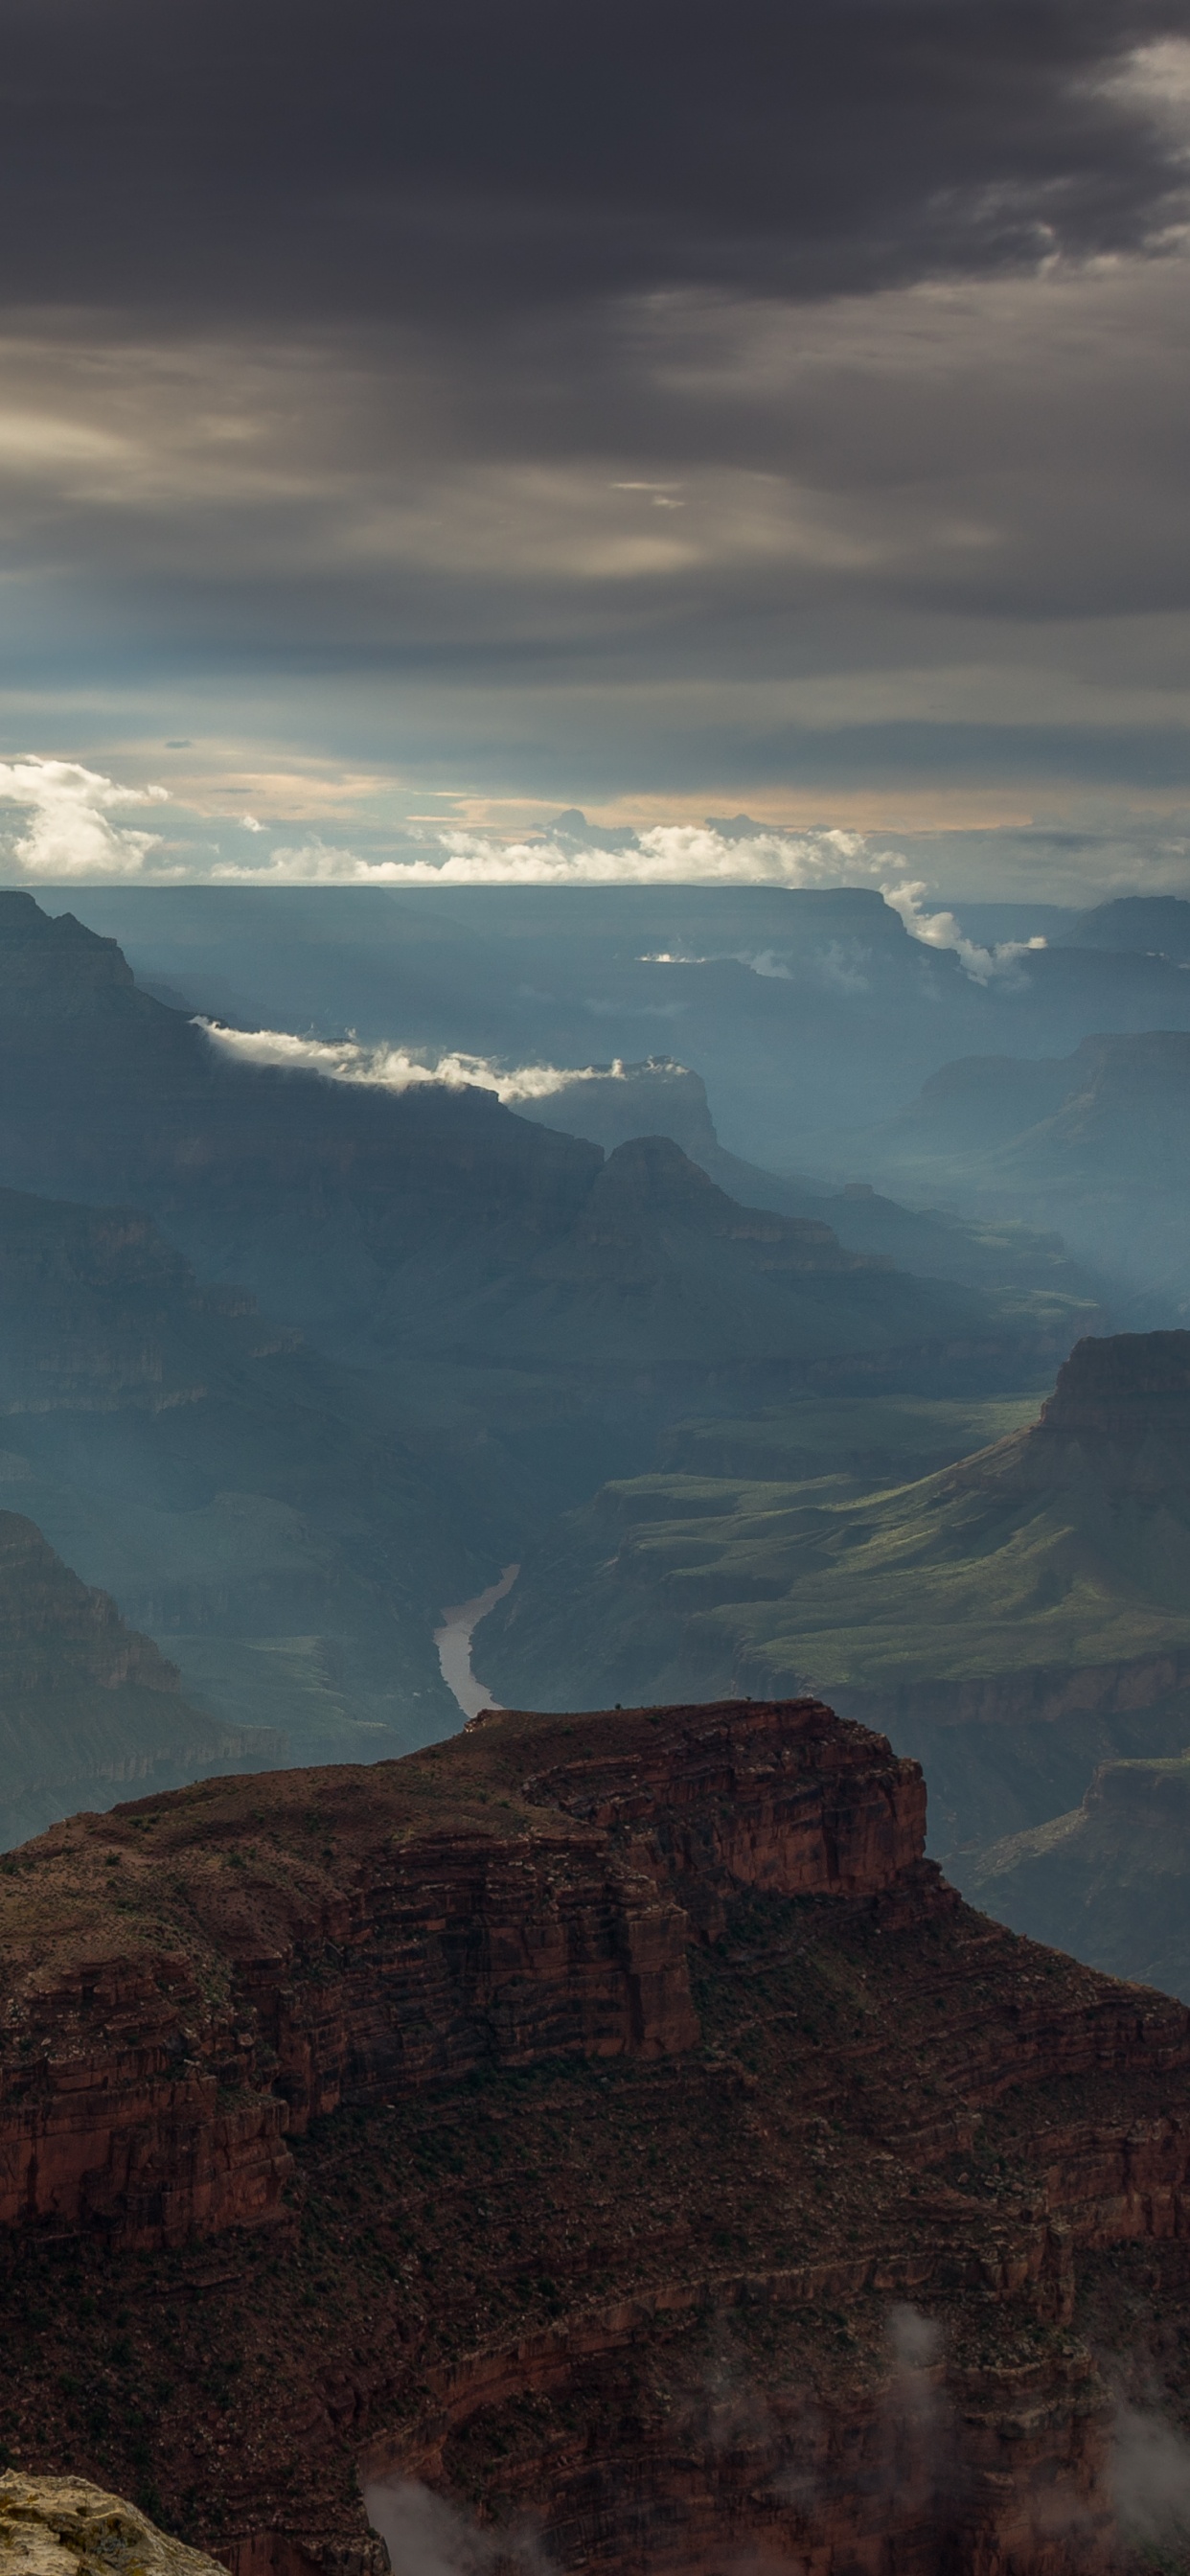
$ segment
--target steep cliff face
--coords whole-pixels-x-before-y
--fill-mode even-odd
[[[603,1159],[597,1147],[531,1129],[485,1092],[429,1089],[398,1097],[225,1060],[187,1011],[172,1009],[138,988],[115,942],[97,938],[68,914],[52,920],[26,894],[0,894],[0,1179],[16,1188],[46,1189],[91,1201],[129,1200],[155,1217],[205,1269],[247,1280],[269,1298],[288,1285],[287,1318],[370,1311],[381,1279],[408,1256],[411,1221],[447,1263],[461,1233],[472,1256],[500,1228],[523,1247],[572,1219]]]
[[[1029,1444],[1040,1473],[1062,1475],[1061,1444],[1084,1440],[1094,1444],[1101,1477],[1137,1485],[1158,1480],[1172,1482],[1180,1494],[1186,1482],[1186,1442],[1190,1427],[1190,1332],[1178,1330],[1084,1339],[1059,1371],[1054,1394],[1041,1408],[1040,1423]]]
[[[33,1523],[19,1514],[0,1511],[0,1849],[85,1796],[110,1798],[118,1785],[157,1780],[171,1785],[188,1774],[278,1752],[279,1740],[264,1730],[237,1729],[193,1707],[181,1694],[178,1671],[148,1638],[128,1628],[110,1597],[82,1583],[62,1562]]]
[[[778,1895],[879,1890],[894,1883],[920,1851],[925,1807],[920,1775],[809,1701],[792,1711],[685,1712],[639,1742],[630,1766],[589,1744],[578,1759],[565,1752],[575,1727],[537,1724],[525,1745],[501,1718],[481,1744],[371,1770],[271,1776],[263,1808],[229,1782],[203,1783],[175,1800],[61,1825],[10,1864],[7,2054],[0,2095],[0,2225],[44,2217],[73,2227],[102,2214],[115,2243],[149,2248],[277,2212],[290,2161],[281,2138],[353,2100],[567,2052],[652,2059],[692,2046],[698,2031],[689,1980],[690,1915],[715,1925],[728,1888],[757,1884]],[[131,1922],[147,1905],[159,1925],[166,1863],[176,1935],[167,1947],[105,1961],[112,1896]],[[47,1951],[20,1927],[48,1863],[62,1908],[56,1939]],[[97,2009],[106,2004],[133,2037],[96,2065]],[[524,1778],[526,1751],[550,1767]],[[243,1850],[245,1816],[261,1830]]]
[[[111,1599],[83,1584],[61,1562],[32,1523],[18,1513],[0,1512],[0,1694],[9,1709],[27,1695],[73,1687],[115,1690],[127,1682],[171,1697],[178,1695],[178,1674],[149,1639],[127,1629]]]
[[[0,2395],[0,2436],[28,2470],[63,2460],[126,2487],[238,2569],[366,2571],[378,2563],[354,2479],[369,2479],[376,2524],[408,2539],[431,2509],[410,2479],[489,2528],[463,2550],[526,2564],[528,2515],[560,2568],[706,2572],[732,2561],[1042,2572],[1105,2571],[1115,2552],[1105,2383],[1078,2329],[1078,2301],[1094,2296],[1100,2345],[1138,2287],[1176,2320],[1190,2207],[1190,2014],[1052,1956],[970,1912],[923,1859],[921,1776],[879,1740],[805,1699],[551,1718],[491,1715],[453,1743],[395,1765],[214,1783],[63,1827],[22,1851],[1,1883],[0,2327],[17,2362]]]

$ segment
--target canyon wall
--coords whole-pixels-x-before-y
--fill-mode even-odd
[[[1080,1667],[1038,1666],[944,1680],[906,1680],[884,1688],[839,1687],[833,1694],[840,1708],[864,1726],[886,1731],[902,1750],[920,1762],[930,1783],[930,1848],[963,1892],[976,1893],[985,1845],[1036,1823],[1039,1813],[1058,1815],[1080,1801],[1093,1768],[1111,1760],[1179,1755],[1190,1743],[1190,1652],[1171,1651]],[[741,1686],[761,1687],[761,1675],[744,1665]]]
[[[1080,2318],[1093,2293],[1096,2347],[1136,2340],[1136,2299],[1167,2325],[1190,2313],[1190,2014],[1042,1950],[972,1913],[923,1858],[924,1792],[917,1766],[812,1700],[543,1717],[489,1712],[453,1742],[392,1764],[211,1782],[53,1829],[0,1873],[0,2329],[20,2363],[0,2393],[0,2438],[25,2469],[70,2464],[140,2497],[243,2576],[369,2576],[382,2562],[359,2499],[364,2478],[376,2520],[450,2510],[492,2566],[531,2564],[530,2528],[558,2568],[707,2576],[734,2559],[785,2566],[1097,2576],[1120,2559],[1108,2474],[1110,2399]]]
[[[558,2054],[661,2056],[691,2047],[698,2036],[687,1961],[692,1924],[716,1921],[728,1886],[761,1885],[773,1894],[874,1893],[892,1886],[920,1855],[925,1811],[920,1772],[812,1702],[667,1713],[630,1761],[597,1747],[567,1759],[574,1720],[532,1734],[533,1751],[564,1755],[500,1800],[511,1829],[494,1832],[481,1812],[498,1794],[483,1781],[507,1767],[510,1729],[504,1718],[476,1745],[373,1770],[271,1776],[261,1838],[243,1850],[244,1795],[223,1781],[55,1828],[11,1863],[0,1912],[10,2002],[0,2053],[0,2223],[102,2221],[116,2244],[149,2248],[275,2215],[289,2164],[283,2136],[351,2101]],[[104,1956],[109,1892],[131,1913],[158,1901],[157,1865],[166,1854],[191,1922],[178,1947]],[[48,1867],[62,1891],[68,1927],[48,1955],[26,1951],[18,1926]],[[459,1783],[465,1812],[439,1823],[438,1775]],[[411,1804],[406,1781],[429,1771],[431,1797]],[[295,1871],[281,1848],[296,1828],[301,1861]],[[334,1865],[350,1849],[346,1885]]]

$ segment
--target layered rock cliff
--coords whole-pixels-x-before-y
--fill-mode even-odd
[[[794,2565],[1100,2571],[1115,2557],[1107,2388],[1078,2322],[1091,2300],[1098,2344],[1134,2335],[1138,2298],[1175,2334],[1190,2291],[1190,2014],[1042,1951],[968,1911],[924,1859],[921,1775],[876,1738],[805,1699],[549,1718],[503,1713],[404,1763],[209,1784],[60,1828],[15,1856],[0,1884],[0,2331],[15,2362],[0,2396],[0,2436],[25,2470],[70,2464],[125,2488],[240,2571],[375,2568],[355,2479],[370,2480],[374,2521],[406,2536],[430,2508],[412,2480],[486,2526],[461,2563],[528,2563],[527,2515],[562,2569],[709,2571],[747,2554]]]
[[[567,2052],[652,2059],[688,2049],[699,2035],[688,1970],[691,1920],[716,1925],[728,1889],[755,1884],[775,1895],[875,1892],[894,1883],[920,1852],[925,1806],[920,1776],[810,1702],[795,1709],[686,1715],[638,1742],[628,1765],[589,1741],[575,1757],[573,1724],[538,1725],[519,1743],[501,1720],[482,1744],[362,1771],[272,1774],[264,1807],[217,1781],[103,1819],[73,1818],[11,1862],[8,2030],[9,2053],[0,2096],[0,2224],[103,2222],[115,2245],[153,2248],[277,2213],[291,2160],[281,2141],[342,2104]],[[134,1919],[147,1901],[159,1926],[165,1864],[175,1934],[113,1962],[103,1956],[112,1902]],[[25,1945],[21,1918],[49,1863],[61,1913],[52,1948]],[[96,2022],[115,2015],[116,2054],[95,2065]]]
[[[880,1195],[867,1183],[837,1185],[764,1169],[726,1150],[720,1143],[701,1075],[670,1057],[652,1057],[641,1062],[621,1062],[596,1074],[586,1070],[539,1099],[518,1103],[518,1116],[596,1142],[609,1152],[632,1138],[666,1136],[738,1203],[825,1225],[846,1251],[883,1257],[920,1276],[1028,1294],[1047,1291],[1070,1298],[1072,1324],[1082,1303],[1084,1332],[1094,1328],[1103,1288],[1090,1274],[1079,1272],[1058,1236],[1038,1234],[1018,1225],[982,1226],[935,1209],[912,1209]]]

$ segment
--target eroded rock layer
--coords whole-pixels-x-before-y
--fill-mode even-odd
[[[13,1857],[1,1884],[0,2332],[21,2360],[0,2391],[0,2435],[25,2468],[71,2466],[123,2487],[241,2571],[375,2568],[381,2555],[359,2502],[362,2471],[398,2564],[424,2547],[427,2510],[506,2525],[509,2564],[535,2527],[561,2569],[712,2571],[747,2553],[796,2568],[1102,2570],[1120,2554],[1109,2485],[1107,2380],[1079,2327],[1079,2302],[1094,2299],[1096,2351],[1137,2343],[1137,2300],[1168,2327],[1186,2310],[1190,2199],[1190,2017],[1180,2005],[1040,1950],[969,1911],[924,1860],[921,1774],[879,1739],[806,1700],[552,1718],[503,1713],[403,1763],[212,1783],[61,1827]]]
[[[226,1780],[55,1828],[9,1864],[12,1980],[0,2074],[0,2223],[103,2224],[116,2245],[152,2248],[278,2215],[292,2164],[283,2136],[350,2101],[558,2055],[657,2057],[689,2049],[699,2037],[688,1972],[692,1919],[715,1926],[729,1889],[756,1884],[776,1894],[871,1893],[894,1884],[920,1851],[925,1804],[919,1772],[811,1701],[787,1707],[674,1712],[639,1722],[631,1759],[573,1720],[499,1724],[479,1741],[376,1767],[273,1775],[242,1793]],[[51,1879],[62,1910],[50,1941],[28,1932],[29,1899]],[[158,1940],[144,1942],[143,1908],[166,1897]],[[525,1779],[525,1753],[548,1767]]]

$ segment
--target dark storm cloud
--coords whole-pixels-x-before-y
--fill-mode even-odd
[[[420,779],[479,800],[710,802],[791,791],[814,819],[875,818],[881,790],[999,795],[1181,792],[1190,781],[1190,512],[1185,479],[1186,277],[1190,247],[1190,6],[844,0],[403,0],[0,0],[0,751],[43,750],[147,787],[170,741],[169,784],[196,803],[213,864],[223,815],[258,807],[289,848],[320,762],[337,847],[348,768],[374,780],[373,832],[426,803]]]
[[[690,280],[797,294],[852,291],[931,274],[997,270],[1054,249],[1076,255],[1137,247],[1160,227],[1182,171],[1134,94],[1111,77],[1136,49],[1185,28],[1184,8],[1067,0],[585,0],[296,0],[9,0],[5,15],[0,209],[10,298],[161,302],[317,317],[392,313],[607,294]]]

